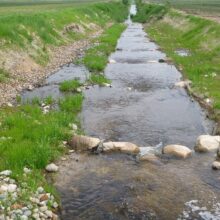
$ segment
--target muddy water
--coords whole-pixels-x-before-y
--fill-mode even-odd
[[[220,174],[211,170],[211,164],[214,158],[214,154],[195,154],[187,160],[180,160],[161,157],[159,164],[139,162],[133,157],[128,155],[91,155],[74,153],[70,155],[67,161],[60,163],[60,171],[55,184],[61,196],[62,205],[61,218],[66,220],[71,219],[113,220],[124,219],[162,219],[166,220],[179,219],[220,219]],[[211,132],[211,122],[207,121],[203,112],[197,103],[188,96],[185,90],[174,88],[174,83],[180,80],[181,75],[174,66],[157,62],[160,59],[165,57],[156,44],[151,42],[143,30],[141,25],[128,22],[128,27],[122,35],[118,43],[118,50],[110,57],[117,62],[107,66],[105,73],[112,81],[112,88],[105,88],[95,87],[85,92],[85,98],[82,115],[82,123],[86,134],[98,137],[102,139],[120,141],[130,141],[143,147],[170,144],[184,144],[193,149],[197,135]]]

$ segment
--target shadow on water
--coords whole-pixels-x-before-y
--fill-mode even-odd
[[[147,162],[138,162],[134,157],[127,155],[100,155],[80,154],[72,153],[65,162],[60,162],[60,169],[55,184],[61,196],[62,207],[61,218],[66,220],[73,219],[107,220],[130,219],[140,220],[151,219],[162,219],[166,220],[179,219],[220,219],[220,206],[219,199],[220,182],[219,173],[211,170],[211,164],[214,158],[214,154],[194,154],[191,158],[184,160],[171,159],[160,157],[160,163],[154,164]],[[154,146],[162,142],[162,145],[169,144],[184,144],[193,149],[197,135],[211,132],[212,123],[206,120],[205,114],[197,103],[188,96],[185,90],[174,88],[174,84],[182,78],[175,66],[157,62],[166,55],[158,50],[158,46],[149,40],[141,25],[135,24],[128,20],[128,25],[118,42],[117,51],[109,57],[115,60],[116,64],[109,64],[104,72],[112,82],[112,88],[96,86],[84,92],[85,98],[82,114],[82,124],[86,134],[98,137],[105,140],[128,141],[135,143],[142,147]],[[78,67],[71,64],[48,78],[45,86],[24,94],[24,99],[30,99],[37,95],[42,98],[49,95],[60,97],[58,85],[61,81],[78,77],[85,78],[88,72],[82,67]],[[135,13],[134,5],[131,10]]]

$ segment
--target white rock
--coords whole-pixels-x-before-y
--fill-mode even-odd
[[[59,168],[58,167],[58,166],[53,163],[49,164],[48,164],[45,169],[47,170],[45,171],[52,172],[57,172]]]
[[[35,219],[39,219],[39,217],[40,217],[38,213],[35,213],[31,216]]]
[[[212,168],[216,170],[220,170],[220,162],[218,161],[214,161],[212,165]]]
[[[55,209],[59,207],[57,206],[59,206],[57,202],[54,202],[52,206],[54,207],[52,208],[56,208]]]
[[[211,99],[207,98],[206,97],[205,101],[208,105],[209,104],[212,102]]]
[[[38,209],[42,212],[48,211],[46,210],[48,209],[47,206],[43,206]]]
[[[39,213],[39,214],[42,220],[43,219],[47,219],[47,216],[42,212]]]
[[[20,220],[28,220],[28,217],[26,215],[22,215],[20,218]]]
[[[188,147],[180,145],[168,145],[163,148],[163,153],[165,154],[174,156],[185,159],[185,158],[189,157],[192,153],[192,152]]]
[[[201,152],[206,152],[213,151],[217,150],[220,146],[220,136],[219,136],[202,135],[198,137],[197,140],[195,148],[196,151]]]
[[[31,170],[28,168],[24,167],[23,171],[25,171],[23,172],[27,174],[31,173]]]
[[[64,141],[62,142],[64,146],[65,145],[67,144],[67,141]]]
[[[103,83],[102,85],[106,87],[111,87],[111,84],[107,83]]]
[[[9,102],[7,104],[8,107],[13,107],[13,104]]]
[[[69,141],[69,145],[75,149],[80,150],[93,150],[91,149],[95,148],[100,144],[101,140],[97,138],[89,137],[81,135],[74,135],[70,142]]]
[[[11,170],[5,170],[1,172],[0,171],[0,175],[9,176],[13,173],[12,172]]]
[[[140,152],[140,150],[138,146],[132,143],[126,142],[105,142],[107,143],[103,143],[103,149],[102,147],[103,152],[118,152],[127,153],[136,154]]]
[[[31,91],[35,88],[31,85],[29,85],[27,89],[27,90]]]
[[[44,192],[44,188],[42,187],[38,187],[37,190],[38,193],[43,193]]]
[[[45,210],[45,215],[47,215],[47,217],[52,218],[53,214],[52,211],[48,210],[46,212]]]
[[[180,81],[175,83],[175,87],[186,88],[192,83],[189,81]]]
[[[40,202],[39,199],[31,197],[30,200],[32,202],[38,204]]]
[[[68,127],[70,127],[73,129],[71,130],[75,130],[74,131],[78,129],[78,126],[76,124],[72,123],[68,125],[70,126]]]
[[[6,185],[1,185],[0,188],[0,192],[7,192],[8,190],[8,186]]]
[[[15,184],[9,184],[8,187],[8,192],[10,192],[11,193],[16,191],[17,187],[17,185]]]
[[[26,210],[24,213],[25,216],[29,216],[33,213],[29,210]]]
[[[117,62],[113,59],[110,59],[109,62],[111,64],[115,64]]]
[[[81,88],[77,88],[76,90],[79,94],[80,92],[81,94],[82,90]]]

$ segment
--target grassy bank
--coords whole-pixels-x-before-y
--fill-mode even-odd
[[[27,52],[36,62],[46,65],[50,58],[49,49],[53,46],[55,47],[63,45],[78,39],[86,38],[89,33],[97,29],[97,26],[104,27],[107,22],[121,22],[127,14],[127,7],[121,3],[117,2],[110,2],[108,3],[104,3],[84,4],[80,6],[75,6],[67,5],[64,7],[61,3],[45,11],[44,5],[40,6],[39,10],[28,10],[16,13],[15,11],[11,12],[10,8],[6,7],[6,11],[0,15],[0,50],[4,51],[13,50],[19,51],[19,50]],[[0,67],[4,69],[4,65]],[[1,59],[4,64],[4,60]]]
[[[219,114],[220,108],[220,45],[219,41],[220,35],[220,24],[216,23],[212,21],[190,15],[186,15],[173,9],[169,9],[164,6],[152,5],[144,5],[150,10],[146,10],[145,20],[140,19],[141,22],[148,22],[146,26],[146,30],[151,38],[156,41],[169,57],[171,57],[176,64],[182,71],[184,77],[190,79],[192,82],[193,89],[195,93],[200,94],[204,100],[208,98],[211,99],[211,103],[215,111],[215,119],[219,120],[220,116]],[[152,14],[158,7],[163,7],[159,12],[160,15],[163,10],[167,12],[162,16],[151,16],[149,18],[148,14]],[[189,52],[189,56],[183,57],[179,56],[175,51],[179,49],[184,49]],[[137,19],[141,15],[137,15],[136,20]]]
[[[66,81],[60,84],[60,90],[64,92],[73,92],[72,94],[67,93],[65,97],[57,101],[52,100],[49,96],[44,102],[44,106],[39,99],[35,99],[29,104],[22,105],[15,107],[8,107],[0,109],[0,170],[12,170],[13,174],[13,178],[17,180],[19,185],[23,183],[27,184],[27,189],[25,196],[21,193],[16,200],[9,204],[9,206],[15,204],[26,204],[29,198],[31,193],[35,191],[38,186],[43,186],[49,192],[55,193],[53,187],[46,182],[44,169],[47,164],[57,159],[67,151],[63,141],[68,140],[73,134],[70,124],[75,123],[80,127],[77,115],[81,110],[83,99],[82,93],[75,93],[77,89],[81,86],[80,82],[74,80],[70,81]],[[94,40],[96,46],[88,50],[84,59],[88,68],[97,74],[104,69],[108,59],[108,55],[114,50],[119,36],[124,29],[124,25],[119,23],[127,17],[127,7],[118,2],[113,2],[109,3],[103,3],[92,5],[91,8],[83,7],[79,9],[66,9],[63,11],[53,11],[48,14],[40,13],[36,15],[22,15],[18,21],[15,20],[19,17],[11,15],[4,18],[9,24],[13,26],[20,21],[31,29],[34,28],[39,31],[37,34],[45,45],[60,43],[64,41],[53,27],[56,23],[56,27],[62,29],[67,23],[72,22],[76,19],[80,20],[86,30],[86,26],[88,26],[90,21],[100,26],[105,30],[101,37]],[[3,47],[16,47],[21,48],[24,42],[25,45],[23,49],[30,46],[28,42],[24,38],[29,36],[22,32],[23,36],[16,41],[14,34],[10,35],[6,30],[4,37],[8,40]],[[93,83],[108,82],[105,78],[99,78],[99,75],[92,75],[91,79]],[[28,175],[24,175],[24,166],[29,168],[33,171]],[[104,57],[104,61],[101,66],[97,61],[97,56]],[[75,39],[76,36],[72,33],[67,33],[69,39]],[[3,70],[1,70],[2,80],[8,77]],[[31,16],[35,17],[34,22],[28,21]],[[1,32],[4,25],[1,22],[0,27]],[[47,27],[49,31],[43,32]],[[54,105],[60,108],[53,108]],[[44,23],[40,21],[44,18]],[[15,32],[20,30],[15,28]],[[49,105],[45,109],[45,104]],[[0,15],[0,20],[3,19]]]
[[[122,32],[125,28],[125,24],[114,24],[104,32],[102,36],[96,39],[95,40],[95,46],[89,49],[86,53],[83,59],[83,62],[88,69],[91,73],[89,80],[90,83],[95,84],[104,85],[102,84],[107,83],[111,82],[109,80],[104,77],[106,76],[99,74],[103,72],[108,62],[108,58],[110,54],[114,51],[117,44],[117,41],[120,36]]]
[[[167,3],[176,8],[179,9],[188,11],[192,13],[207,13],[210,15],[219,15],[220,9],[220,1],[216,0],[208,0],[210,1],[204,0],[180,0],[182,1],[176,0],[168,0],[170,1],[164,0],[148,0],[148,2],[157,3],[167,4]]]

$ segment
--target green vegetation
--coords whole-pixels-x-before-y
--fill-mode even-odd
[[[127,6],[121,3],[115,2],[110,2],[108,3],[99,3],[81,6],[82,7],[56,7],[50,10],[45,10],[17,13],[11,13],[10,11],[6,14],[0,15],[0,45],[1,50],[10,48],[12,49],[29,51],[29,53],[39,64],[46,64],[49,59],[49,54],[48,52],[49,46],[59,46],[75,40],[88,37],[88,33],[95,31],[98,26],[104,27],[109,22],[122,22],[127,15]]]
[[[0,151],[1,155],[0,162],[0,170],[11,169],[18,180],[23,181],[24,176],[22,174],[24,166],[33,169],[34,174],[27,177],[26,182],[35,190],[41,184],[47,185],[41,173],[42,171],[49,162],[54,160],[63,153],[65,148],[61,144],[63,140],[67,140],[69,136],[68,132],[68,127],[69,123],[77,123],[77,114],[81,109],[83,97],[81,94],[76,96],[67,97],[59,101],[60,111],[52,110],[46,114],[43,113],[39,105],[35,104],[31,105],[32,104],[23,105],[14,109],[10,108],[6,108],[0,112],[0,120],[1,124],[0,133]],[[34,185],[32,185],[34,181]]]
[[[48,185],[43,174],[43,170],[47,164],[55,160],[66,151],[62,142],[70,137],[70,131],[69,124],[74,123],[78,124],[77,116],[81,109],[84,96],[81,93],[76,95],[69,95],[61,99],[56,103],[50,96],[42,101],[38,98],[33,99],[27,104],[11,108],[2,108],[0,112],[0,170],[9,169],[13,171],[14,178],[20,183],[24,181],[28,184],[27,188],[33,192],[40,185],[45,187],[49,192],[53,191],[52,186]],[[8,49],[12,49],[28,51],[32,49],[38,52],[37,59],[40,61],[49,59],[48,50],[49,46],[59,46],[79,38],[85,38],[89,32],[102,28],[105,30],[103,35],[99,38],[95,40],[98,45],[88,50],[85,61],[90,70],[95,70],[96,74],[104,69],[107,62],[107,57],[115,48],[118,39],[125,26],[117,23],[122,21],[126,18],[128,13],[127,8],[122,2],[111,2],[105,3],[91,4],[90,7],[84,6],[74,7],[53,8],[53,10],[46,10],[22,13],[9,13],[0,15],[0,34],[1,50]],[[60,86],[61,91],[75,91],[81,84],[76,80],[63,82]],[[90,81],[97,83],[110,82],[104,78],[92,75]],[[50,108],[49,111],[43,111],[42,102],[48,105],[57,104],[60,108]],[[93,64],[94,60],[93,54],[104,58],[103,64]],[[24,176],[23,171],[24,166],[33,170],[32,174]],[[7,77],[7,73],[0,68],[0,77]],[[79,33],[74,28],[76,23],[78,25],[76,29],[84,30]],[[18,95],[17,100],[21,103],[21,99]],[[113,24],[109,29],[109,23]],[[67,28],[69,24],[74,25]],[[37,54],[31,53],[33,57]],[[30,194],[27,193],[27,199]]]
[[[161,19],[166,12],[167,12],[167,8],[163,5],[158,5],[146,4],[142,3],[142,1],[141,0],[137,0],[136,2],[137,8],[137,13],[134,17],[133,15],[132,19],[135,23],[136,22],[144,23],[152,19]]]
[[[125,27],[125,25],[121,24],[114,24],[103,33],[100,37],[95,40],[96,46],[93,47],[89,49],[86,53],[84,59],[83,57],[83,62],[88,69],[92,73],[89,79],[89,82],[93,84],[103,85],[104,83],[108,83],[111,81],[107,79],[106,79],[104,75],[98,73],[103,72],[108,62],[108,58],[110,54],[114,51],[117,44],[117,41]]]
[[[88,81],[92,84],[96,84],[101,86],[107,84],[108,84],[112,82],[108,79],[105,79],[107,78],[103,75],[99,74],[91,74],[91,75]]]
[[[220,58],[220,44],[218,39],[220,38],[220,24],[202,18],[184,14],[170,9],[163,19],[158,20],[152,19],[151,20],[146,29],[150,37],[157,42],[166,53],[182,70],[182,72],[186,78],[190,79],[193,83],[193,90],[198,94],[203,95],[203,98],[210,98],[214,101],[213,106],[217,113],[220,109]],[[184,57],[179,56],[175,51],[179,49],[186,49],[191,55]],[[152,10],[156,5],[151,5]],[[220,116],[216,117],[220,119]]]
[[[4,82],[8,79],[9,75],[5,70],[0,68],[0,83],[3,82]]]
[[[103,71],[105,67],[108,62],[108,58],[110,54],[114,51],[117,44],[117,41],[125,27],[125,25],[121,24],[115,24],[106,30],[102,36],[97,39],[96,40],[96,46],[95,46],[91,48],[87,51],[83,60],[84,63],[89,70],[89,71],[94,72],[99,72]]]
[[[77,91],[77,87],[78,89],[82,84],[78,81],[80,80],[69,80],[65,81],[61,83],[59,89],[63,92],[75,92]]]
[[[81,108],[83,100],[83,96],[82,94],[78,94],[73,96],[67,96],[65,99],[61,99],[59,102],[60,109],[65,112],[69,112],[72,113],[70,112],[76,113],[82,110],[81,109]]]
[[[148,2],[157,3],[169,4],[173,7],[183,10],[186,10],[192,12],[201,13],[208,12],[209,14],[212,13],[216,14],[220,12],[220,1],[218,0],[148,0]]]

